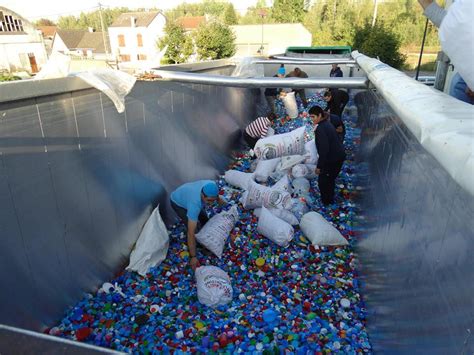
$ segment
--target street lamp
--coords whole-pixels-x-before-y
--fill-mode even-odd
[[[263,55],[264,49],[263,41],[264,31],[264,18],[266,15],[266,10],[264,9],[259,9],[258,14],[260,17],[261,15],[261,45],[257,52],[258,53],[261,55]]]

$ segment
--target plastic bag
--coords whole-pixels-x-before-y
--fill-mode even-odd
[[[210,307],[216,307],[220,305],[224,305],[232,301],[233,291],[230,278],[228,274],[220,268],[213,266],[201,266],[196,269],[195,273],[197,288],[197,293],[199,302]]]
[[[196,235],[195,233],[196,240],[219,258],[221,258],[226,242],[231,231],[234,227],[236,222],[239,218],[239,214],[236,206],[234,206],[228,211],[224,211],[213,216],[203,227]]]
[[[268,178],[273,172],[278,164],[280,160],[280,158],[274,158],[276,159],[264,160],[259,160],[257,164],[256,168],[254,172],[255,180],[259,182],[265,182],[269,179]]]
[[[300,222],[300,226],[301,230],[306,237],[310,240],[313,245],[323,246],[330,245],[348,245],[348,241],[342,236],[338,230],[327,221],[318,213],[313,211],[305,214],[302,218]]]
[[[274,242],[280,246],[287,247],[293,238],[294,234],[294,230],[292,226],[286,222],[272,214],[269,210],[263,207],[258,222],[257,231],[261,234]]]
[[[267,210],[271,212],[272,214],[293,226],[299,224],[299,222],[295,215],[291,212],[287,210],[283,209],[268,208]],[[255,216],[260,217],[262,209],[263,208],[255,208],[254,211]]]
[[[258,77],[264,77],[264,68],[263,64],[252,63],[257,59],[253,57],[243,57],[237,64],[231,75],[233,77],[241,77],[245,78]]]
[[[305,160],[305,157],[301,155],[292,155],[288,156],[285,156],[281,158],[281,164],[280,169],[285,170],[291,169],[293,166],[302,162]]]
[[[309,172],[309,171],[308,167],[304,164],[296,164],[292,169],[291,173],[294,178],[298,178],[305,177]]]
[[[236,170],[229,170],[225,172],[224,177],[225,181],[229,184],[237,187],[242,189],[246,189],[248,185],[249,181],[254,179],[254,174],[252,173],[247,173]]]
[[[294,198],[291,205],[290,211],[294,214],[297,219],[301,221],[301,219],[309,210],[309,208],[306,202],[305,203],[305,198]]]
[[[151,267],[159,265],[166,257],[169,245],[169,237],[168,232],[159,212],[159,208],[156,207],[145,224],[136,243],[135,247],[130,256],[130,262],[126,269],[128,270],[135,271],[140,275],[145,276]]]
[[[273,185],[272,188],[275,189],[287,192],[291,194],[292,192],[292,190],[289,178],[288,179],[288,175],[285,175]]]
[[[282,208],[287,209],[291,208],[291,195],[285,192],[258,184],[252,180],[249,184],[248,190],[242,195],[241,202],[244,208],[248,209],[252,209],[264,206],[268,208]]]
[[[290,92],[283,95],[281,95],[281,101],[282,99],[287,114],[290,118],[294,118],[298,117],[298,109],[296,100],[295,96],[295,92]]]
[[[293,189],[293,193],[299,195],[304,196],[309,194],[310,187],[310,183],[307,179],[303,177],[298,177],[300,178],[295,178],[292,182]]]
[[[125,97],[132,89],[136,81],[135,77],[119,70],[105,69],[97,69],[91,71],[79,73],[75,75],[80,78],[106,95],[111,99],[119,113],[125,112]]]
[[[314,138],[313,140],[309,141],[305,143],[305,155],[304,153],[305,158],[304,163],[307,164],[312,164],[316,165],[318,161],[318,157],[319,158],[315,142]]]
[[[257,142],[254,148],[256,156],[260,159],[272,159],[285,156],[294,155],[300,155],[304,154],[304,141],[305,127],[301,127],[290,132],[260,139]]]
[[[53,52],[47,62],[35,76],[34,79],[36,80],[58,78],[68,77],[70,67],[71,57],[58,52]]]

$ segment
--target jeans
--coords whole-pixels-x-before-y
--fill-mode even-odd
[[[449,92],[449,95],[462,101],[470,104],[474,104],[474,98],[467,95],[466,91],[467,87],[467,85],[460,75],[459,73],[456,73],[454,77],[452,79]]]
[[[187,210],[184,208],[179,206],[172,201],[170,201],[173,209],[181,220],[185,223],[185,226],[187,230],[188,224]],[[208,220],[208,218],[204,210],[201,210],[200,215],[199,213],[198,221],[201,226],[204,226]]]

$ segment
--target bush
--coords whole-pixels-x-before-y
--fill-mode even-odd
[[[354,39],[353,48],[366,55],[372,57],[378,57],[383,62],[395,68],[400,69],[405,62],[406,56],[400,53],[400,40],[393,31],[385,26],[383,22],[376,22],[372,28],[371,23],[367,22],[363,26],[356,29]]]
[[[21,80],[21,77],[16,76],[11,74],[6,74],[0,73],[0,82],[11,81]]]
[[[230,57],[236,52],[235,41],[235,36],[229,26],[219,22],[211,22],[200,25],[195,34],[195,43],[198,55],[200,60],[205,60],[220,59]]]

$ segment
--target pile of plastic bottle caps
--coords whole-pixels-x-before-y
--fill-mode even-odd
[[[353,248],[359,233],[356,217],[358,208],[354,201],[359,192],[355,182],[357,172],[354,156],[358,143],[360,132],[354,125],[354,117],[346,114],[344,118],[347,131],[345,145],[348,157],[336,182],[336,203],[324,208],[320,201],[316,178],[311,181],[312,198],[307,202],[307,209],[319,212],[338,229],[349,242],[347,247],[319,247],[311,245],[296,226],[294,239],[287,248],[280,247],[257,233],[257,218],[252,211],[239,208],[240,218],[231,233],[221,260],[198,247],[198,254],[201,264],[219,266],[231,277],[234,297],[231,303],[213,309],[198,302],[194,275],[190,268],[184,227],[181,223],[170,228],[170,246],[166,260],[144,277],[132,272],[124,271],[109,283],[107,291],[88,294],[78,303],[67,311],[63,320],[46,331],[51,334],[125,352],[142,353],[249,353],[340,354],[372,353],[365,325],[366,313],[360,291]],[[279,117],[274,126],[276,133],[284,133],[307,124],[309,139],[313,133],[307,110],[300,105],[300,117],[290,120],[283,115],[284,107],[277,101]],[[229,168],[248,172],[252,161],[245,150],[234,154],[234,159]],[[236,205],[243,192],[230,186],[221,178],[218,182],[226,200]],[[308,108],[314,105],[327,106],[320,94],[310,96]],[[210,214],[221,211],[220,207],[214,206],[209,210]]]

